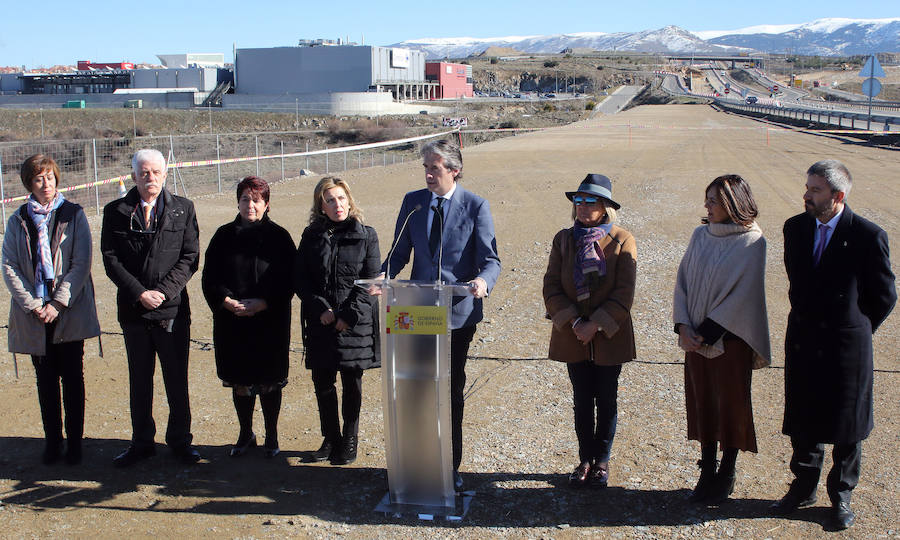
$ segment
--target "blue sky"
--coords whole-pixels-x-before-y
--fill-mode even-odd
[[[432,37],[488,37],[586,32],[638,31],[676,25],[691,31],[737,29],[757,25],[797,24],[827,17],[864,19],[900,17],[899,0],[867,0],[856,2],[825,0],[752,1],[708,0],[702,10],[684,9],[684,3],[673,0],[655,0],[606,2],[533,0],[439,2],[333,1],[322,0],[294,2],[218,0],[214,2],[161,0],[153,2],[78,2],[51,0],[32,3],[19,0],[4,2],[0,24],[0,66],[25,66],[29,68],[87,60],[102,62],[158,62],[155,55],[191,52],[223,52],[231,61],[233,43],[240,47],[294,46],[299,38],[343,38],[374,45],[386,45],[409,39]]]

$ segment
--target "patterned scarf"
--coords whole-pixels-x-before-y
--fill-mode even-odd
[[[55,279],[54,263],[51,251],[48,226],[52,212],[58,208],[65,199],[61,192],[57,192],[54,198],[47,205],[41,205],[32,195],[27,198],[27,211],[38,232],[38,239],[37,244],[38,258],[35,269],[35,297],[46,299],[49,293],[46,289],[46,281],[51,281]]]
[[[609,233],[613,224],[605,224],[594,227],[584,227],[576,220],[573,231],[573,236],[576,246],[576,262],[574,266],[574,281],[578,302],[590,298],[590,289],[588,283],[587,274],[597,271],[597,276],[606,276],[606,261],[602,250],[598,248],[597,243]]]

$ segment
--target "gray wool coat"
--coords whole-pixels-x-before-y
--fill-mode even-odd
[[[50,243],[54,261],[61,261],[54,270],[56,275],[50,297],[63,306],[59,314],[52,339],[55,344],[86,339],[100,335],[91,275],[92,249],[90,228],[84,213],[79,205],[66,201],[52,215]],[[35,270],[33,252],[35,230],[24,205],[9,218],[4,236],[2,250],[2,268],[4,281],[11,294],[8,335],[9,352],[42,356],[46,354],[46,327],[31,311],[43,305],[43,300],[34,296]]]

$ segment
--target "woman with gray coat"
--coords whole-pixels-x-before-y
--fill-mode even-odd
[[[85,214],[79,205],[67,201],[57,189],[60,176],[59,168],[53,159],[40,153],[28,158],[21,167],[21,179],[26,189],[31,192],[26,201],[8,220],[2,247],[3,278],[11,294],[8,336],[9,352],[31,355],[35,371],[46,444],[42,459],[46,465],[56,461],[63,455],[62,414],[60,399],[60,379],[62,383],[62,403],[65,409],[66,463],[73,464],[81,463],[85,397],[83,367],[83,340],[100,334],[90,270],[92,258],[91,234]]]

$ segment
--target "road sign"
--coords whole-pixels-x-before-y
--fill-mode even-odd
[[[875,97],[881,92],[882,86],[879,80],[874,78],[869,78],[864,80],[862,84],[862,91],[864,95],[871,97]]]
[[[886,75],[876,56],[872,55],[868,60],[862,69],[859,73],[859,76],[868,78],[875,77],[885,77]]]

